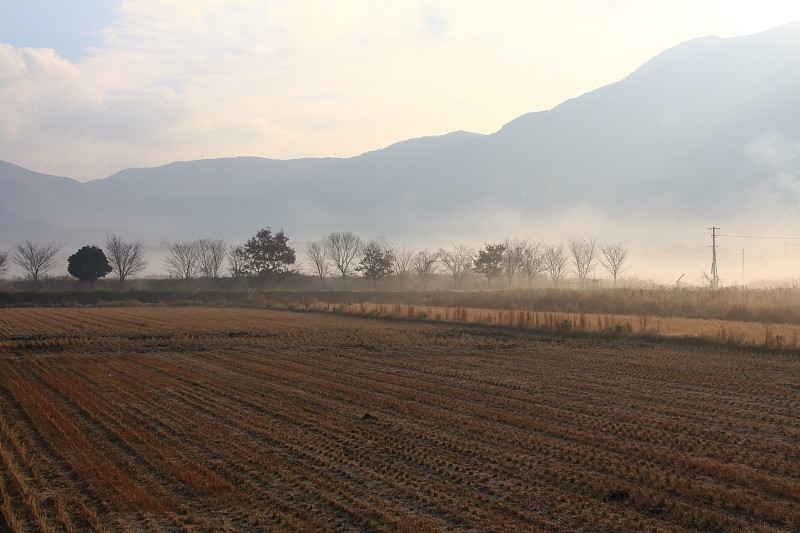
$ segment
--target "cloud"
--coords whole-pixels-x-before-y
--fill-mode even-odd
[[[61,101],[70,99],[81,82],[81,73],[71,63],[57,56],[53,50],[25,48],[19,50],[0,42],[0,94],[3,104],[0,108],[0,132],[6,141],[14,141],[24,134],[26,129],[37,127],[42,117],[41,103],[54,100]]]
[[[188,1],[124,0],[94,46],[72,62],[50,49],[0,47],[0,95],[5,103],[0,113],[0,158],[34,169],[83,179],[103,177],[123,167],[157,165],[180,159],[245,155],[284,158],[359,154],[400,140],[461,129],[490,133],[525,112],[549,108],[564,100],[619,79],[677,40],[664,30],[657,40],[630,47],[631,39],[643,40],[640,30],[625,17],[631,6],[614,0],[587,11],[591,1],[569,9],[550,1],[475,2],[415,0],[404,2],[290,0]]]
[[[426,5],[378,7],[362,2],[322,5],[315,2],[162,2],[131,0],[121,3],[118,19],[103,31],[103,43],[78,62],[70,62],[48,49],[18,49],[5,44],[0,52],[0,94],[7,96],[0,133],[10,142],[0,149],[0,157],[41,171],[72,174],[80,179],[105,176],[118,169],[110,165],[152,165],[201,156],[254,155],[293,157],[316,155],[354,155],[410,136],[443,132],[435,123],[431,83],[415,80],[416,75],[435,77],[436,61],[416,61],[415,56],[423,46],[415,41],[424,33],[427,50],[443,35],[446,22],[441,9]],[[407,120],[416,105],[424,118],[413,125]]]

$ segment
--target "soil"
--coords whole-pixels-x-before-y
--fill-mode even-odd
[[[746,351],[732,347],[640,342],[634,339],[578,337],[476,325],[372,319],[325,314],[253,309],[141,307],[137,308],[0,309],[0,530],[115,531],[391,530],[558,531],[793,531],[800,525],[800,360],[796,354]]]

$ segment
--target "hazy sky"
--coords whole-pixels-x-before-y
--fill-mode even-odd
[[[798,0],[397,0],[186,1],[134,0],[117,2],[98,0],[0,0],[0,159],[35,170],[84,180],[103,177],[123,168],[158,165],[177,160],[246,155],[280,158],[312,156],[351,156],[409,138],[461,130],[491,133],[520,114],[551,108],[565,100],[620,79],[663,50],[690,39],[710,35],[726,37],[750,34],[800,19]]]

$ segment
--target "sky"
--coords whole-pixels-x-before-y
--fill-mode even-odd
[[[405,0],[292,0],[288,1],[158,0],[0,0],[0,159],[29,169],[84,181],[105,177],[124,168],[156,166],[178,160],[240,156],[257,156],[281,159],[324,156],[349,157],[406,139],[461,130],[490,134],[521,114],[552,108],[561,102],[619,80],[662,51],[690,39],[712,35],[727,37],[752,34],[800,19],[798,0]]]

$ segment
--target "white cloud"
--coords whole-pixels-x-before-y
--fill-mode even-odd
[[[102,177],[127,166],[157,165],[179,159],[240,155],[279,157],[353,155],[407,138],[463,129],[490,133],[522,113],[551,107],[566,99],[621,78],[664,48],[698,35],[695,18],[678,15],[698,11],[696,3],[681,0],[676,3],[583,2],[566,4],[557,2],[422,0],[403,2],[352,0],[235,1],[207,0],[186,1],[126,0],[120,6],[116,20],[103,31],[102,44],[88,51],[78,63],[71,63],[50,50],[0,46],[0,95],[5,106],[0,110],[0,158],[40,171],[71,175],[80,179]],[[706,2],[707,18],[714,14],[714,2]]]
[[[46,111],[41,106],[51,101],[71,100],[81,81],[80,71],[67,61],[58,57],[53,50],[25,48],[18,50],[8,45],[0,43],[0,99],[4,103],[0,108],[0,131],[6,141],[15,141],[25,134],[25,130],[36,126]]]

